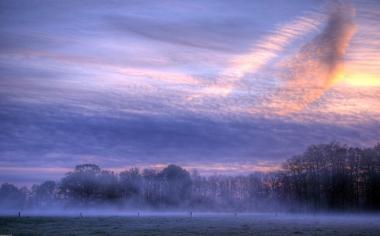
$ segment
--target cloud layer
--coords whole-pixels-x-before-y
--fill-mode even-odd
[[[236,173],[240,170],[267,170],[292,155],[299,153],[309,144],[333,141],[362,146],[371,146],[380,140],[380,112],[376,107],[380,107],[379,34],[377,29],[380,7],[378,1],[370,0],[334,2],[309,0],[227,1],[127,1],[70,1],[65,2],[15,1],[0,1],[0,167],[4,181],[25,181],[41,169],[49,177],[82,162],[92,162],[112,169],[125,166],[158,166],[174,163],[207,171],[207,166],[216,171]],[[337,79],[344,70],[343,80]],[[25,173],[16,176],[10,172]]]

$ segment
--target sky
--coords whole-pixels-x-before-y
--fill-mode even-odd
[[[159,168],[172,163],[207,174],[244,174],[254,171],[271,171],[280,168],[281,162],[304,151],[311,144],[334,142],[361,147],[373,146],[380,141],[380,4],[377,0],[330,1],[326,0],[251,0],[140,1],[90,0],[77,1],[1,0],[0,5],[0,182],[8,182],[20,185],[40,182],[47,179],[57,179],[78,164],[93,163],[107,169],[118,171],[135,166],[142,168]]]

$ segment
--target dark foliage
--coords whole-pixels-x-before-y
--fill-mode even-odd
[[[106,204],[123,209],[128,208],[181,209],[235,211],[335,211],[380,211],[380,144],[372,148],[354,148],[332,143],[320,145],[312,145],[301,155],[295,156],[284,163],[282,171],[267,173],[253,173],[247,176],[201,176],[195,170],[191,175],[184,169],[175,165],[170,165],[160,171],[152,169],[146,169],[141,172],[135,167],[117,174],[110,171],[101,170],[97,165],[89,164],[79,165],[58,182],[47,181],[39,185],[33,185],[30,190],[24,187],[20,189],[10,184],[4,183],[0,189],[0,205],[2,209],[16,209],[29,208],[48,209],[54,206],[67,207],[79,206],[84,207],[97,207]]]

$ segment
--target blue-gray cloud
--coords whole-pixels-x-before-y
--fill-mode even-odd
[[[2,135],[0,135],[1,165],[7,165],[14,163],[35,166],[45,162],[49,165],[61,163],[67,157],[66,167],[75,165],[78,160],[73,159],[69,156],[97,156],[97,162],[107,164],[116,165],[122,163],[130,163],[207,162],[227,163],[232,162],[261,161],[266,160],[281,161],[295,153],[300,152],[309,144],[333,141],[338,141],[355,145],[370,144],[374,143],[379,136],[380,123],[376,122],[363,125],[354,125],[350,127],[320,123],[308,124],[297,123],[278,119],[258,119],[246,118],[223,120],[202,118],[190,113],[176,116],[149,116],[115,112],[112,117],[99,114],[89,114],[68,106],[26,104],[18,103],[3,105],[0,114]],[[144,106],[144,101],[139,104]]]
[[[219,163],[227,165],[231,162],[241,164],[268,161],[279,162],[302,151],[309,144],[335,141],[356,145],[373,145],[380,137],[379,117],[370,112],[357,114],[354,110],[347,114],[312,112],[293,117],[284,117],[266,113],[265,107],[279,84],[277,79],[268,70],[269,63],[263,63],[263,70],[250,76],[251,69],[243,67],[244,75],[240,86],[227,97],[204,97],[190,101],[188,98],[222,78],[218,77],[236,56],[250,54],[249,47],[262,45],[269,34],[286,41],[286,37],[304,29],[302,20],[307,13],[321,8],[325,1],[312,0],[308,1],[290,0],[281,3],[277,0],[263,1],[113,1],[0,1],[0,168],[35,167],[70,167],[82,162],[94,162],[106,167],[125,165],[160,163],[195,164]],[[345,96],[367,98],[377,104],[375,90],[332,94],[333,101],[345,101]],[[279,50],[268,50],[267,54],[280,59],[299,45],[284,44]],[[302,22],[297,29],[285,28],[279,33],[278,28],[297,19]],[[375,11],[371,10],[370,18],[357,22],[378,22]],[[21,177],[3,174],[0,179],[23,181]],[[370,8],[364,4],[357,14],[363,14]],[[371,45],[371,53],[376,56],[377,49]],[[377,3],[370,2],[371,9],[376,9]],[[353,40],[357,46],[361,42],[357,38]],[[371,37],[376,38],[378,34],[371,32]],[[305,37],[301,37],[294,42],[303,41]],[[257,56],[247,57],[248,62]],[[362,38],[367,34],[358,34]]]

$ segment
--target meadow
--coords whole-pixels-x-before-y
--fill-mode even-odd
[[[176,235],[184,236],[191,235],[269,235],[332,235],[336,236],[345,235],[380,235],[380,217],[372,215],[371,216],[359,215],[295,215],[275,214],[217,214],[198,214],[194,213],[192,218],[185,213],[183,214],[174,214],[168,215],[164,214],[132,216],[89,216],[83,215],[83,217],[75,216],[0,216],[0,235],[142,235],[163,235],[167,236]]]

